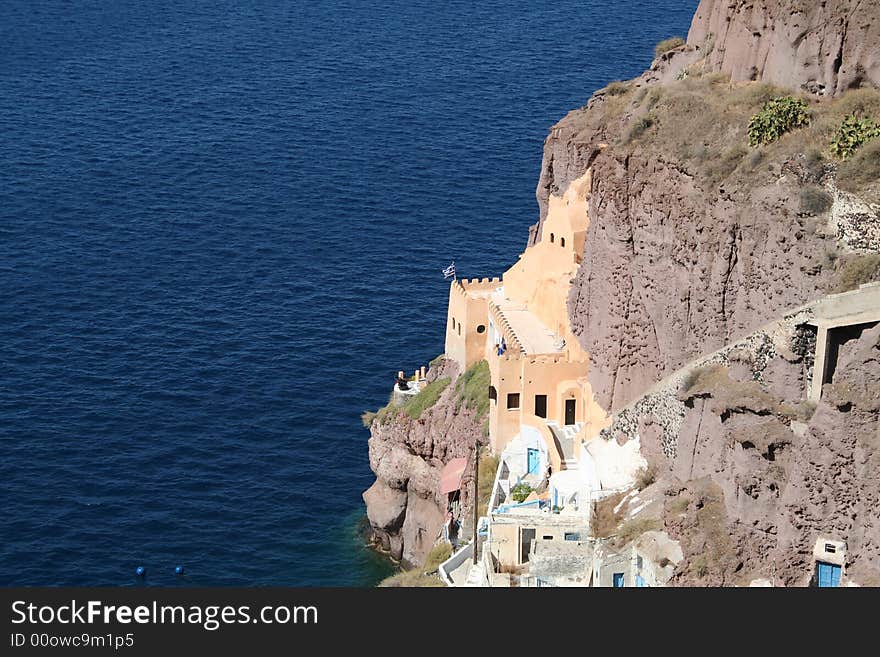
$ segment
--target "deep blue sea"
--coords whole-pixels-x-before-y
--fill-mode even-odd
[[[543,140],[552,124],[610,80],[635,76],[649,64],[656,41],[685,33],[698,0],[456,1],[411,0],[308,2],[284,1],[2,0],[0,9],[0,585],[132,585],[137,564],[147,568],[147,585],[373,585],[390,567],[365,547],[355,528],[364,511],[360,494],[372,481],[360,411],[384,404],[396,370],[414,369],[442,351],[447,288],[440,271],[454,259],[460,275],[498,275],[515,260],[537,215],[535,196]],[[188,571],[182,579],[172,573],[178,563]]]

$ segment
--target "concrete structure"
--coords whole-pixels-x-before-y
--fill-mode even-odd
[[[826,297],[815,306],[814,320],[808,323],[816,327],[816,347],[811,388],[809,398],[816,403],[820,400],[823,384],[833,382],[833,376],[840,357],[841,347],[850,340],[857,339],[863,330],[875,326],[880,320],[880,283],[869,283],[851,291]]]

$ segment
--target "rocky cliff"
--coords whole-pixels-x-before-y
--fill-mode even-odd
[[[591,378],[599,403],[611,411],[622,407],[658,380],[692,359],[758,327],[784,310],[822,295],[835,284],[841,264],[856,250],[847,247],[871,232],[880,210],[875,202],[856,223],[861,236],[846,235],[837,217],[846,203],[838,187],[859,191],[828,151],[831,134],[849,112],[880,117],[880,93],[872,89],[855,90],[832,101],[811,100],[811,127],[759,148],[750,148],[747,132],[750,117],[769,99],[792,91],[759,82],[749,84],[732,82],[727,73],[737,49],[730,45],[729,55],[688,44],[664,54],[639,79],[611,84],[553,126],[546,141],[537,195],[543,221],[550,193],[559,195],[590,166],[593,172],[589,206],[590,221],[583,261],[568,302],[573,327],[595,363]],[[753,13],[763,6],[777,33],[788,33],[805,20],[789,3],[767,2],[703,2],[693,22],[692,42],[718,21],[721,6],[728,8],[731,26],[739,22],[747,4]],[[877,41],[856,42],[856,31],[868,40],[880,24],[880,3],[862,2],[845,41],[853,69],[866,67]],[[763,76],[800,89],[800,82],[773,76],[778,69],[768,57]],[[842,13],[849,2],[828,3],[823,11]],[[875,250],[880,244],[861,242],[862,250]],[[806,15],[817,22],[812,9]]]
[[[880,9],[880,0],[701,0],[688,36],[688,45],[703,50],[712,69],[729,74],[734,81],[757,80],[825,96],[838,96],[850,89],[866,86],[880,87],[880,23],[876,20]]]
[[[390,413],[371,422],[369,445],[370,466],[376,475],[376,481],[363,495],[374,539],[378,547],[408,567],[421,566],[440,533],[446,514],[446,498],[439,493],[440,476],[444,465],[456,457],[471,457],[475,440],[483,440],[485,418],[463,403],[457,384],[459,373],[454,362],[441,359],[428,370],[427,382],[437,381],[448,377],[452,380],[435,403],[414,419],[404,412]],[[464,517],[469,519],[472,499],[473,466],[471,458],[463,476],[461,499]]]
[[[862,585],[880,586],[880,524],[877,512],[880,490],[880,326],[874,326],[846,344],[838,365],[840,375],[826,387],[818,408],[800,407],[798,394],[781,396],[756,383],[751,368],[718,368],[704,372],[681,397],[686,405],[677,454],[673,459],[659,459],[662,470],[672,474],[666,518],[667,531],[681,541],[687,565],[677,571],[672,582],[684,585],[747,585],[752,579],[770,579],[775,585],[800,586],[809,584],[813,546],[819,535],[847,542],[847,578]],[[801,367],[776,355],[771,360],[777,376],[788,372],[790,382],[797,381]]]
[[[866,331],[850,349],[844,373],[827,389],[816,411],[803,405],[807,354],[787,350],[750,354],[747,365],[734,358],[707,373],[674,405],[643,394],[684,365],[750,334],[770,320],[825,294],[878,278],[880,211],[877,194],[880,148],[868,145],[857,166],[870,174],[853,177],[854,166],[831,156],[828,143],[847,114],[880,118],[880,34],[880,2],[808,2],[773,0],[702,0],[686,43],[661,55],[639,79],[609,85],[553,126],[547,139],[537,194],[543,222],[549,194],[562,195],[570,183],[592,167],[588,228],[583,261],[573,283],[568,306],[573,329],[591,356],[590,380],[599,403],[611,412],[636,407],[638,420],[618,420],[605,438],[630,439],[638,435],[668,497],[664,526],[682,544],[685,559],[672,581],[678,584],[744,584],[760,576],[788,586],[807,583],[813,543],[821,533],[848,541],[847,570],[860,583],[880,583],[877,561],[880,538],[876,511],[880,364],[877,329]],[[748,122],[767,100],[794,92],[807,99],[811,125],[761,147],[749,147]]]

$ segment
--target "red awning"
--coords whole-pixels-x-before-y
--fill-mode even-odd
[[[446,494],[460,489],[462,476],[467,465],[467,458],[461,457],[452,460],[444,466],[441,474],[440,489],[441,494]]]

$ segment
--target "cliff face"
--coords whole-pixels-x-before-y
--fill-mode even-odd
[[[444,465],[454,458],[471,456],[475,438],[482,438],[484,419],[460,403],[455,390],[457,368],[453,361],[445,361],[428,371],[428,382],[448,376],[454,379],[435,404],[415,420],[403,413],[383,422],[373,421],[369,443],[370,466],[376,475],[376,481],[363,495],[374,538],[378,545],[407,566],[420,566],[440,534],[446,514],[446,499],[439,492],[440,477]],[[464,474],[461,499],[464,510],[471,509],[471,487],[468,483],[474,481],[471,460]]]
[[[573,324],[595,364],[590,378],[600,404],[614,411],[698,354],[718,349],[734,335],[741,335],[778,315],[780,311],[819,296],[823,282],[821,264],[826,250],[825,239],[809,227],[809,219],[798,216],[798,179],[755,186],[733,184],[727,188],[704,189],[689,175],[657,154],[643,151],[615,153],[603,152],[593,164],[595,182],[590,205],[591,215],[600,219],[590,223],[584,260],[568,303]]]
[[[688,36],[688,44],[705,52],[712,70],[729,73],[733,80],[758,80],[789,88],[827,96],[837,96],[849,89],[865,86],[880,87],[880,23],[876,20],[880,9],[880,0],[701,0]]]
[[[834,383],[825,386],[822,401],[797,429],[790,416],[799,395],[778,396],[755,383],[751,371],[718,370],[702,377],[682,398],[687,402],[676,457],[657,461],[673,475],[666,519],[667,530],[681,542],[688,566],[678,570],[673,582],[682,585],[747,585],[752,578],[767,578],[786,586],[807,585],[810,578],[813,546],[819,535],[847,541],[847,577],[863,585],[880,585],[880,526],[876,510],[880,497],[880,325],[846,344]],[[796,382],[801,370],[800,365],[777,356],[766,365],[779,377],[787,373],[789,382]],[[796,383],[788,391],[799,393]]]
[[[599,403],[614,413],[638,398],[636,422],[616,422],[609,435],[623,441],[640,435],[643,453],[656,469],[669,500],[663,518],[667,532],[682,543],[685,559],[671,583],[713,585],[747,584],[752,578],[771,578],[776,584],[803,585],[809,580],[813,545],[819,535],[847,540],[847,577],[864,584],[879,584],[880,528],[877,521],[880,357],[878,328],[867,331],[849,347],[847,361],[814,412],[804,405],[806,352],[753,353],[760,366],[733,362],[675,403],[644,403],[643,395],[676,370],[841,285],[849,265],[879,252],[880,206],[867,202],[877,178],[859,188],[827,148],[835,130],[849,113],[880,118],[880,0],[825,2],[769,0],[702,0],[686,45],[661,56],[639,79],[610,85],[554,126],[546,140],[537,196],[543,221],[550,194],[560,195],[590,167],[589,229],[583,259],[567,304],[574,331],[591,358],[590,380]],[[759,148],[748,147],[747,123],[768,99],[792,92],[812,94],[810,126]]]

